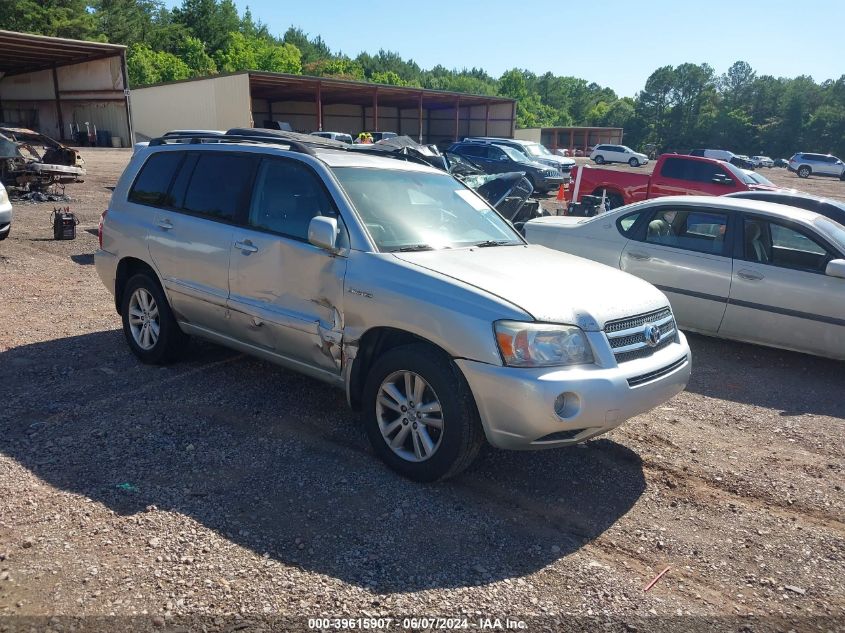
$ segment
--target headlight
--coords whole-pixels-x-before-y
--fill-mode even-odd
[[[505,321],[499,321],[493,324],[499,349],[506,365],[518,367],[541,367],[560,366],[593,363],[593,355],[586,337],[581,329],[575,326]]]

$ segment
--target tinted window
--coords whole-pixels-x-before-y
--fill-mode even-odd
[[[486,147],[482,145],[471,145],[462,145],[457,148],[459,152],[468,156],[477,157],[486,157]]]
[[[647,229],[646,242],[664,245],[689,250],[714,254],[722,254],[725,234],[727,227],[728,217],[725,213],[706,211],[692,211],[667,209],[658,211],[649,223]]]
[[[664,161],[661,170],[660,175],[667,178],[683,179],[685,176],[685,168],[687,163],[690,162],[679,158],[669,158]]]
[[[749,261],[786,268],[816,272],[823,272],[828,261],[835,257],[828,250],[805,232],[786,225],[755,218],[747,218],[744,222],[744,258]]]
[[[217,152],[200,154],[188,186],[183,207],[186,211],[228,221],[233,221],[244,200],[252,181],[255,162],[254,157]]]
[[[260,167],[253,192],[249,216],[249,226],[270,231],[307,241],[308,226],[312,218],[319,215],[337,217],[333,202],[317,177],[309,168],[293,161],[277,160],[264,160]]]
[[[132,186],[128,197],[129,201],[137,203],[158,206],[168,204],[167,194],[177,169],[184,156],[184,152],[158,152],[149,157]]]
[[[727,170],[717,165],[710,163],[695,161],[687,161],[687,167],[688,173],[687,178],[694,181],[706,183],[713,183],[713,178],[719,175],[727,175]]]

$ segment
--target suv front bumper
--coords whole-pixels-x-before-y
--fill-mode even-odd
[[[614,367],[584,366],[565,368],[543,368],[533,369],[499,366],[463,359],[456,359],[473,393],[488,441],[494,446],[504,449],[540,449],[571,445],[612,430],[626,420],[662,404],[683,390],[690,378],[691,356],[685,336],[679,332],[678,341],[645,358],[630,361]],[[562,416],[555,412],[555,402],[564,393]],[[602,337],[604,333],[588,333]]]

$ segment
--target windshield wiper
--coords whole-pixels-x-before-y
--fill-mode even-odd
[[[487,240],[475,244],[472,246],[479,247],[492,247],[510,245],[517,245],[520,243],[509,240]]]
[[[404,252],[427,251],[434,250],[434,248],[427,244],[413,244],[404,246],[391,250],[391,252]]]

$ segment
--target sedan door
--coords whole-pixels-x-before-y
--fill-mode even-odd
[[[348,243],[346,231],[332,199],[319,177],[310,166],[292,159],[265,158],[259,167],[245,225],[234,229],[229,278],[230,292],[229,305],[239,339],[261,351],[268,352],[290,365],[312,374],[337,376],[340,372],[343,323],[343,286],[346,269],[346,257],[311,245],[308,241],[308,227],[312,218],[321,215],[337,218],[339,226],[338,244],[343,247]]]
[[[649,281],[667,294],[680,328],[712,334],[716,333],[724,315],[730,288],[732,270],[727,241],[730,237],[730,214],[722,210],[674,205],[659,207],[648,221],[639,226],[638,235],[627,243],[621,255],[619,266],[623,270]]]
[[[828,356],[845,357],[845,280],[825,275],[826,262],[843,257],[820,236],[800,224],[748,214],[742,221],[742,245],[733,263],[733,278],[729,302],[719,334],[730,338]]]

